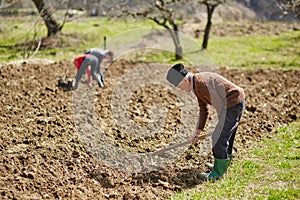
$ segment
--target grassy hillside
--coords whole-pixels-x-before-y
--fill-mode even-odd
[[[230,37],[214,38],[210,40],[209,52],[218,64],[227,66],[237,68],[241,67],[250,69],[259,68],[299,68],[300,64],[300,47],[299,49],[300,41],[300,31],[295,31],[293,32],[285,33],[278,35],[261,35],[257,36],[237,37]]]
[[[99,45],[103,44],[103,39],[105,35],[108,38],[125,31],[143,27],[152,27],[156,25],[148,21],[136,21],[110,20],[99,18],[84,18],[82,19],[77,19],[66,23],[63,28],[62,33],[58,38],[51,38],[44,40],[38,52],[35,57],[40,58],[44,58],[53,60],[72,59],[77,55],[83,52],[83,50],[93,47],[102,47]],[[30,41],[36,40],[35,46],[37,46],[38,41],[46,35],[46,31],[45,26],[39,18],[33,17],[25,17],[21,19],[19,18],[6,19],[7,23],[2,28],[2,32],[0,35],[0,61],[3,62],[21,59],[29,55],[30,58],[36,48],[31,49]]]
[[[276,35],[270,34],[240,37],[227,36],[221,37],[211,37],[209,41],[208,52],[217,65],[224,67],[243,68],[298,68],[300,64],[299,54],[300,56],[300,31],[294,31]],[[159,27],[151,21],[138,21],[110,20],[98,18],[85,18],[83,19],[77,19],[66,23],[63,29],[63,34],[58,38],[52,38],[44,40],[41,47],[34,57],[39,58],[45,58],[53,60],[72,59],[77,55],[83,52],[83,50],[92,47],[102,47],[104,35],[109,38],[126,31],[140,28]],[[46,35],[45,27],[43,23],[39,18],[30,17],[26,17],[21,19],[16,18],[12,19],[7,19],[7,23],[2,27],[0,37],[0,61],[3,62],[24,58],[31,57],[35,49],[29,42],[35,40],[35,47],[40,38]],[[168,53],[161,55],[161,52],[150,54],[140,59],[147,61],[152,61],[171,62],[173,58],[172,54]],[[201,40],[197,39],[191,38],[200,44]],[[183,52],[185,56],[188,52]]]

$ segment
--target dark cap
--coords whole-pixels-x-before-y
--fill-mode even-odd
[[[172,84],[175,86],[176,86],[181,82],[188,72],[188,71],[184,69],[184,65],[180,63],[179,63],[175,65],[168,71],[166,79]]]
[[[112,51],[107,51],[106,50],[105,55],[109,55],[111,57],[115,56],[114,55]]]
[[[112,51],[105,50],[105,54],[103,55],[108,56],[110,57],[110,61],[113,61],[113,57],[114,55]]]

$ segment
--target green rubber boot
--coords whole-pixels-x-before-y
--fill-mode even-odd
[[[229,161],[228,165],[229,167],[231,163],[233,158],[233,154],[228,154],[228,157]],[[211,163],[207,162],[205,165],[210,169],[212,170],[214,165]]]
[[[212,171],[210,173],[206,173],[202,175],[207,179],[211,179],[215,180],[221,178],[225,173],[229,165],[230,159],[216,159],[215,157],[214,164]]]

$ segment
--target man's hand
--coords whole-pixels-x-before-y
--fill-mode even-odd
[[[192,144],[194,145],[199,141],[199,137],[201,133],[201,130],[196,130],[193,136],[192,140]]]

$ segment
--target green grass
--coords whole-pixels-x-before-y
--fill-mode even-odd
[[[220,67],[241,68],[251,69],[256,68],[299,68],[300,62],[300,31],[293,31],[284,33],[280,35],[264,35],[241,37],[214,37],[210,38],[207,52],[210,56],[210,59]],[[62,31],[64,36],[59,39],[59,44],[64,44],[64,48],[52,47],[54,48],[41,50],[34,56],[38,58],[44,58],[53,60],[72,59],[77,55],[83,52],[83,50],[93,47],[102,47],[104,35],[108,39],[120,34],[124,33],[129,30],[133,30],[138,28],[161,27],[150,21],[136,20],[110,20],[102,18],[78,18],[65,24]],[[8,61],[22,59],[24,55],[29,55],[33,52],[23,50],[25,45],[15,46],[17,44],[23,44],[35,38],[40,38],[46,36],[46,30],[43,21],[37,16],[8,19],[0,27],[0,63]],[[174,52],[161,52],[157,51],[139,56],[133,57],[140,60],[148,62],[156,61],[157,62],[165,62],[174,63]],[[184,45],[187,40],[182,42],[185,51],[183,52],[185,57],[196,56],[200,57],[204,55],[200,52],[192,53],[187,50],[189,45]],[[198,42],[200,47],[201,40],[190,39]],[[33,36],[36,32],[36,37]]]
[[[244,68],[248,69],[267,68],[299,68],[300,64],[300,31],[295,31],[291,32],[287,32],[280,35],[261,35],[257,36],[214,38],[209,41],[209,45],[208,50],[211,55],[214,59],[218,65],[231,67],[232,68]]]
[[[81,18],[66,23],[62,29],[63,35],[59,40],[59,44],[65,44],[66,47],[62,48],[56,47],[49,49],[40,50],[35,57],[49,59],[57,61],[64,59],[73,59],[75,55],[81,53],[86,49],[93,47],[101,47],[105,37],[109,38],[120,33],[138,28],[147,27],[149,28],[157,26],[157,25],[150,21],[135,20],[137,21],[129,20],[111,20],[103,18]],[[45,26],[41,20],[35,16],[20,18],[8,18],[5,24],[2,24],[0,31],[0,63],[8,61],[22,59],[23,57],[25,43],[34,39],[38,39],[47,35]],[[33,37],[35,33],[37,36]]]
[[[276,134],[271,138],[266,138],[256,144],[254,149],[242,156],[242,158],[238,160],[234,160],[234,164],[229,169],[228,173],[225,178],[215,182],[207,182],[199,185],[198,188],[184,191],[173,196],[171,199],[175,200],[192,199],[190,200],[203,199],[264,199],[275,200],[288,199],[300,199],[300,121],[298,120],[287,127],[278,129]]]

